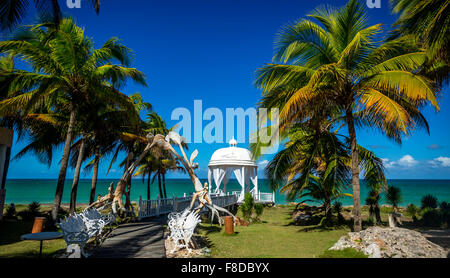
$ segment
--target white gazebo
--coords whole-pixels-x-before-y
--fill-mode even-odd
[[[237,141],[233,138],[229,143],[229,147],[216,150],[211,157],[208,167],[208,180],[210,188],[210,192],[227,194],[226,186],[230,178],[233,174],[242,188],[239,194],[238,202],[242,202],[245,193],[250,192],[256,201],[274,202],[273,194],[269,193],[260,193],[258,189],[257,165],[253,159],[251,152],[247,149],[237,147]],[[261,200],[261,194],[270,195],[270,200]],[[215,187],[214,192],[212,189],[212,179],[214,179]],[[223,189],[219,188],[222,183],[223,185]]]

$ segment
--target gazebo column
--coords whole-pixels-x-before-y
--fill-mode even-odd
[[[253,171],[254,174],[252,175],[251,180],[254,186],[255,197],[256,195],[258,200],[259,200],[259,195],[258,184],[257,169],[255,166],[252,171]]]
[[[212,190],[212,171],[210,167],[208,167],[208,181],[209,191],[211,194]]]

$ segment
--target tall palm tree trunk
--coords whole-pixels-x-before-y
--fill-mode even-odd
[[[359,157],[358,153],[357,144],[356,134],[353,115],[351,106],[347,107],[346,115],[348,128],[351,145],[352,165],[352,178],[353,200],[353,205],[354,231],[358,232],[362,230],[362,222],[360,204],[360,189],[359,176],[360,172],[359,163]]]
[[[381,222],[381,216],[379,204],[377,203],[375,207],[375,213],[376,221],[379,225]]]
[[[126,194],[126,199],[125,208],[127,209],[131,209],[131,200],[130,196],[131,192],[131,176],[129,176],[127,182],[127,186],[125,196]]]
[[[150,180],[151,172],[148,173],[147,184],[147,200],[150,200]]]
[[[57,220],[58,213],[61,203],[66,175],[69,158],[70,154],[70,150],[73,134],[73,130],[75,123],[75,109],[72,107],[71,111],[67,133],[62,157],[61,162],[60,170],[58,178],[55,196],[51,214],[53,222],[56,222]]]
[[[130,209],[131,207],[130,193],[131,185],[131,175],[129,175],[126,181],[127,185],[126,186],[125,194],[126,198],[125,207],[126,209]],[[130,167],[132,158],[134,157],[134,153],[133,152],[129,152],[126,162],[126,169],[128,169]]]
[[[76,202],[77,192],[82,161],[84,155],[85,145],[85,140],[84,136],[81,140],[81,143],[76,165],[73,182],[72,187],[70,203],[70,214],[74,214],[76,207]]]
[[[96,146],[95,152],[94,165],[92,181],[90,195],[90,204],[92,204],[94,202],[96,189],[97,179],[98,177],[99,161],[100,156],[99,151],[99,146]]]
[[[157,175],[158,179],[159,190],[160,198],[164,198],[162,190],[161,181],[161,175],[159,171],[158,171]]]
[[[164,194],[164,198],[167,198],[166,187],[165,178],[165,174],[163,171],[162,176],[162,181]]]

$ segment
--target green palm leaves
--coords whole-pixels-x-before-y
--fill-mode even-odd
[[[367,126],[378,129],[391,139],[400,142],[403,135],[408,135],[416,127],[428,127],[426,121],[420,112],[421,107],[430,104],[439,110],[436,94],[436,84],[430,79],[420,74],[427,61],[427,55],[424,50],[418,47],[414,38],[406,36],[383,43],[382,25],[369,26],[363,2],[358,0],[350,0],[343,8],[321,7],[313,11],[307,18],[286,26],[276,35],[273,62],[264,66],[257,70],[256,86],[262,89],[263,97],[259,104],[261,108],[280,108],[280,133],[289,133],[289,129],[298,124],[306,125],[315,132],[325,122],[329,122],[329,127],[340,124],[347,125],[349,132],[349,145],[351,152],[350,164],[352,172],[354,199],[355,230],[361,230],[361,223],[359,209],[359,185],[360,147],[357,147],[356,127]],[[314,151],[321,142],[315,137],[310,143],[311,150],[305,153],[309,159],[303,159],[305,155],[299,157],[296,161],[305,161],[293,172],[297,174],[299,169],[309,174],[315,156]],[[309,181],[307,176],[303,175],[296,188]],[[340,161],[328,161],[327,165],[333,165]],[[290,148],[289,143],[285,151],[280,152],[280,156]],[[327,159],[331,158],[333,154],[328,154]],[[275,161],[282,158],[275,156]]]
[[[0,29],[1,31],[9,29],[10,30],[18,24],[26,16],[26,12],[29,5],[33,3],[41,15],[41,17],[45,17],[54,23],[59,24],[61,17],[61,10],[58,0],[33,0],[35,1],[27,0],[5,0],[0,2]],[[100,8],[100,0],[89,0],[93,6],[98,15]],[[62,2],[66,3],[66,1],[60,1]]]
[[[302,127],[298,126],[288,131],[287,142],[285,148],[275,155],[275,157],[270,161],[265,170],[270,185],[273,190],[281,189],[281,191],[287,193],[287,197],[291,200],[308,196],[312,197],[317,200],[331,202],[332,200],[343,196],[343,190],[348,187],[348,182],[351,177],[351,152],[348,138],[327,130],[315,131]],[[378,191],[386,187],[386,181],[383,164],[381,159],[377,157],[370,151],[358,145],[359,155],[359,164],[363,171],[363,177],[371,188]]]
[[[57,212],[60,205],[72,141],[79,134],[85,137],[88,147],[90,141],[94,141],[95,149],[100,150],[98,138],[102,137],[105,146],[114,145],[121,128],[125,126],[132,129],[138,125],[140,119],[133,102],[129,97],[118,90],[130,79],[142,85],[146,85],[144,74],[136,69],[129,67],[133,55],[130,49],[121,44],[117,38],[113,38],[104,43],[101,48],[95,49],[92,41],[84,35],[84,29],[79,27],[71,19],[63,19],[58,24],[46,23],[21,28],[14,34],[10,40],[0,42],[0,53],[7,53],[23,60],[30,66],[31,70],[12,70],[1,74],[8,82],[7,98],[0,102],[0,116],[4,117],[19,113],[25,117],[30,114],[69,115],[66,124],[62,125],[68,130],[64,134],[65,138],[56,137],[60,141],[50,140],[41,133],[35,134],[35,146],[30,147],[33,151],[51,153],[47,148],[42,147],[42,142],[50,142],[56,145],[64,141],[64,148],[52,215],[53,219],[57,219]],[[43,120],[49,118],[42,115],[34,120],[36,128],[38,120],[42,126]],[[115,122],[117,131],[107,125]],[[31,128],[31,134],[40,130]],[[86,134],[92,134],[91,138],[87,138]],[[99,157],[98,150],[96,154],[97,162]]]
[[[450,20],[448,16],[450,12],[450,3],[446,0],[390,0],[394,10],[392,11],[399,14],[399,18],[396,24],[399,28],[399,32],[403,34],[411,34],[424,44],[425,47],[430,50],[431,56],[444,60],[447,64],[449,60],[448,50],[449,52],[449,40]]]

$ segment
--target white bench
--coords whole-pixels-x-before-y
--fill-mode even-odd
[[[190,211],[187,209],[186,209],[181,213],[175,213],[173,212],[169,213],[168,218],[168,226],[170,233],[168,237],[168,239],[172,239],[173,241],[173,235],[177,229],[183,225],[183,222],[186,217],[189,213]]]
[[[115,218],[113,215],[103,215],[96,209],[88,209],[79,214],[70,215],[63,220],[60,220],[59,226],[63,232],[63,237],[69,247],[72,244],[76,244],[80,246],[81,253],[85,258],[89,255],[83,251],[86,243],[90,238],[94,237],[96,241],[101,237],[103,229],[107,224],[111,225]]]
[[[170,231],[170,234],[168,238],[173,240],[174,244],[174,248],[169,253],[173,253],[179,248],[185,247],[189,253],[192,251],[189,247],[190,241],[193,234],[197,225],[201,222],[199,214],[186,210],[180,214],[175,214],[173,213],[168,216],[169,218],[168,227]]]
[[[83,211],[82,215],[83,215],[89,219],[100,219],[104,221],[106,225],[111,225],[115,220],[115,215],[111,213],[107,214],[101,214],[99,210],[95,208],[91,208]]]
[[[96,230],[98,231],[98,235],[100,235],[103,229],[106,225],[110,225],[110,227],[115,220],[115,216],[112,214],[101,214],[97,209],[93,208],[88,208],[90,209],[85,210],[80,214],[88,229]]]
[[[63,233],[63,237],[69,249],[72,244],[76,244],[80,246],[80,249],[83,256],[86,257],[89,255],[84,252],[84,248],[87,241],[92,237],[86,228],[84,222],[80,216],[75,214],[76,215],[71,215],[63,220],[60,219],[59,225]]]

